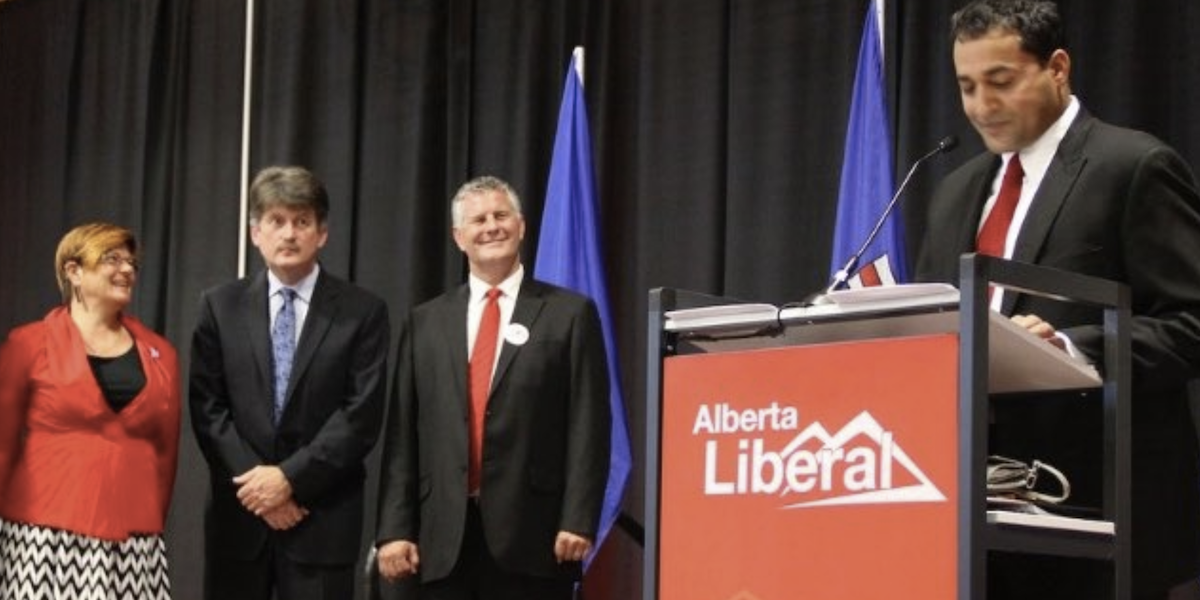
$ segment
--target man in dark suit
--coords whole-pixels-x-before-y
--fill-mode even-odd
[[[597,309],[587,297],[526,277],[518,255],[525,228],[518,197],[508,184],[490,176],[464,183],[452,200],[453,238],[469,260],[469,282],[412,310],[400,335],[398,363],[385,434],[377,532],[379,572],[388,580],[420,573],[422,600],[569,600],[584,558],[593,546],[608,472],[610,419],[606,360]]]
[[[954,60],[964,111],[990,151],[971,160],[944,179],[932,199],[924,243],[917,264],[917,279],[957,282],[958,255],[975,251],[1123,282],[1131,288],[1133,313],[1132,522],[1133,584],[1139,598],[1195,598],[1200,565],[1200,453],[1187,402],[1186,382],[1200,373],[1200,198],[1190,168],[1172,149],[1148,134],[1109,125],[1090,115],[1070,92],[1070,60],[1064,48],[1061,20],[1054,3],[1025,0],[979,0],[953,16]],[[1073,504],[1100,506],[1100,403],[1080,397],[1007,399],[993,404],[992,451],[1029,460],[1037,458],[1063,469],[1071,480]],[[1106,598],[1107,576],[1104,565],[1038,556],[995,555],[990,562],[988,598]],[[998,289],[991,306],[1059,347],[1097,362],[1103,355],[1098,310]],[[994,250],[985,250],[990,215],[1003,213],[1004,197],[1010,196],[1011,223],[996,233]],[[1006,193],[1005,173],[1011,172],[1012,193]]]
[[[347,600],[354,595],[354,564],[360,551],[366,456],[377,439],[384,408],[389,327],[386,305],[381,299],[321,269],[317,254],[327,241],[328,195],[323,185],[307,170],[297,167],[268,167],[257,175],[250,189],[251,237],[268,267],[256,275],[207,290],[202,297],[191,352],[190,401],[192,427],[210,468],[211,490],[205,522],[205,596],[215,600],[299,600]]]

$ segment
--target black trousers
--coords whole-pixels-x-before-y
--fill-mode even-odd
[[[281,551],[268,542],[258,557],[248,561],[207,553],[204,586],[206,600],[347,600],[354,597],[355,587],[355,569],[353,564],[332,566],[299,564],[292,561]]]
[[[421,585],[421,600],[572,600],[575,582],[570,578],[546,578],[514,573],[504,570],[495,560],[487,544],[478,507],[474,501],[469,501],[466,517],[466,526],[463,544],[457,563],[448,577]]]

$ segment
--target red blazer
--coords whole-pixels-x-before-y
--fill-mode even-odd
[[[7,520],[52,527],[107,540],[125,540],[132,534],[155,534],[163,531],[176,471],[180,425],[180,396],[178,363],[175,349],[164,339],[130,316],[122,316],[122,323],[133,335],[146,378],[146,386],[125,409],[115,414],[105,400],[88,364],[84,343],[65,306],[51,310],[43,320],[15,328],[0,348],[0,516]]]

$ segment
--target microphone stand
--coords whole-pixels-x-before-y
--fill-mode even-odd
[[[806,298],[802,305],[807,306],[829,304],[828,294],[844,286],[855,271],[863,255],[877,236],[887,219],[893,211],[910,180],[916,171],[925,161],[938,154],[950,151],[957,146],[958,140],[953,136],[947,136],[940,141],[937,146],[914,162],[865,240],[859,248],[835,274],[830,283],[824,290]]]

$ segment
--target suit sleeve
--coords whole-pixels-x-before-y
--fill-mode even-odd
[[[376,541],[380,543],[401,539],[417,541],[419,529],[419,514],[417,489],[418,473],[417,415],[418,407],[414,375],[413,320],[411,314],[405,321],[400,332],[392,391],[387,405],[378,499]]]
[[[1135,378],[1140,389],[1176,389],[1197,374],[1200,364],[1200,259],[1200,199],[1192,173],[1179,155],[1163,144],[1142,155],[1134,170],[1129,188],[1123,198],[1122,235],[1122,254],[1132,295],[1133,323],[1131,333]],[[1095,360],[1102,356],[1103,332],[1099,326],[1069,328],[1064,331],[1080,349]]]
[[[351,354],[349,372],[330,375],[345,380],[344,397],[340,398],[339,406],[324,423],[312,440],[282,461],[280,465],[292,486],[294,496],[304,506],[336,487],[345,485],[345,474],[358,471],[378,438],[383,411],[387,377],[386,369],[390,331],[386,306],[382,301],[371,301],[366,308],[366,317],[359,322],[353,345],[341,350]]]
[[[190,358],[189,405],[192,429],[202,452],[213,473],[213,477],[228,479],[264,462],[240,435],[236,426],[225,371],[220,328],[209,293],[201,298],[199,314],[193,335]]]
[[[589,299],[577,316],[571,339],[572,364],[571,385],[571,403],[568,419],[566,484],[560,529],[595,538],[602,510],[609,470],[611,435],[610,389],[606,353],[599,317],[595,306]]]

